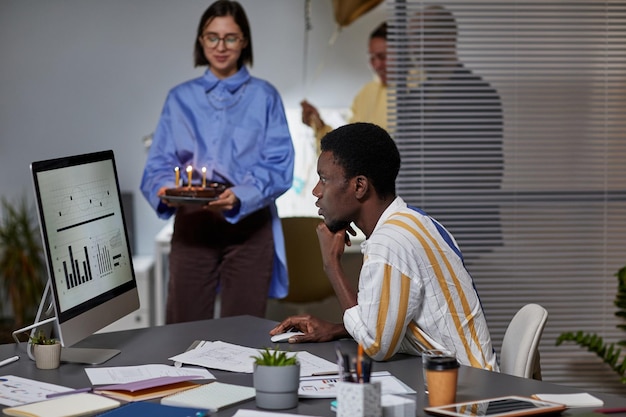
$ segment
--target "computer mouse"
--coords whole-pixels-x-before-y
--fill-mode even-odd
[[[271,342],[277,343],[284,342],[288,342],[288,339],[293,336],[304,335],[304,333],[299,331],[290,331],[283,333],[274,335],[270,337]]]

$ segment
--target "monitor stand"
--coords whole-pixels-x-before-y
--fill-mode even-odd
[[[77,348],[73,347],[67,348],[63,347],[61,351],[61,362],[78,363],[83,364],[98,365],[107,361],[121,352],[120,350],[99,348]]]
[[[35,337],[35,329],[42,329],[49,337],[56,329],[58,335],[57,323],[57,319],[51,299],[52,295],[52,291],[49,280],[48,280],[33,324],[11,332],[16,343],[20,343],[18,335],[31,329],[31,337]],[[122,351],[116,349],[90,348],[62,347],[61,354],[61,362],[97,365],[104,363]],[[27,353],[30,359],[34,361],[34,355],[32,351],[32,344],[27,343]],[[49,303],[47,307],[45,303]]]

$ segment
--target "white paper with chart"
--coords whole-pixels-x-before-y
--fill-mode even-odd
[[[249,373],[253,373],[254,356],[258,356],[261,350],[220,341],[203,341],[196,348],[169,358],[171,360],[185,364],[197,365],[206,367],[212,369],[216,369],[234,372]],[[337,372],[337,364],[314,355],[305,351],[288,352],[297,356],[301,369],[301,376],[310,376],[317,373],[333,372]]]

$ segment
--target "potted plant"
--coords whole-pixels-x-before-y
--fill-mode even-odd
[[[585,348],[589,351],[593,352],[612,368],[619,376],[623,384],[626,384],[626,356],[621,360],[621,354],[622,350],[616,346],[626,346],[626,340],[622,340],[615,343],[606,344],[602,337],[594,333],[585,333],[581,331],[574,332],[565,332],[560,335],[556,342],[557,347],[566,341],[574,342],[580,346]],[[626,320],[626,266],[623,266],[615,275],[618,279],[618,288],[614,304],[618,309],[615,316]],[[616,328],[626,330],[626,324],[619,324]]]
[[[33,317],[43,292],[45,282],[43,278],[44,266],[41,243],[38,227],[33,215],[33,211],[28,204],[25,196],[18,204],[12,204],[2,197],[2,218],[0,222],[0,284],[3,291],[10,299],[13,311],[13,327],[22,327],[26,322]]]
[[[33,352],[37,368],[42,369],[57,369],[60,365],[61,345],[57,339],[48,337],[41,329],[35,335],[29,338],[29,342],[33,348]]]
[[[280,351],[276,347],[273,351],[266,347],[258,356],[254,356],[254,361],[253,384],[256,391],[256,403],[258,408],[277,410],[295,408],[298,403],[298,394],[300,374],[300,365],[296,358],[295,353],[290,355],[284,351]]]

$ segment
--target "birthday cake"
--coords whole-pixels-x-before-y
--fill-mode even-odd
[[[199,198],[204,199],[215,198],[221,194],[227,187],[225,184],[215,182],[213,183],[209,183],[206,187],[198,186],[188,186],[184,185],[179,187],[166,189],[164,195],[174,197]]]

